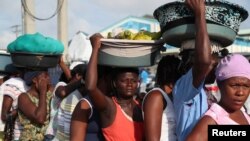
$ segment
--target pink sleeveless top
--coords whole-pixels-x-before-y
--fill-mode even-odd
[[[230,118],[228,113],[219,105],[217,103],[213,103],[210,108],[210,109],[204,114],[209,116],[211,117],[215,120],[218,125],[224,125],[228,124],[233,125],[239,125],[239,124]],[[242,112],[247,120],[250,125],[250,118],[245,111],[242,110]]]
[[[125,116],[120,106],[116,101],[113,96],[113,98],[112,98],[116,106],[116,116],[113,123],[109,127],[103,128],[102,127],[103,134],[106,140],[107,141],[142,141],[143,137],[143,122],[138,122],[132,121]]]

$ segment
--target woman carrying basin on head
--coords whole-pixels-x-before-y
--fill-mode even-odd
[[[114,85],[114,90],[111,92],[115,95],[112,98],[106,95],[110,95],[101,90],[97,86],[97,80],[98,76],[97,72],[97,68],[98,52],[101,46],[101,41],[99,40],[103,37],[99,34],[95,34],[90,38],[93,49],[86,75],[86,87],[89,91],[89,95],[92,101],[100,116],[101,125],[102,131],[106,141],[143,141],[143,123],[142,112],[140,107],[134,99],[134,97],[137,92],[139,81],[139,72],[138,68],[132,68],[128,67],[120,68],[114,68],[112,72],[112,81]]]

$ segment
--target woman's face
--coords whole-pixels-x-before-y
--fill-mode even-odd
[[[42,73],[38,75],[38,79],[47,79],[45,80],[50,81],[50,79],[49,75],[47,71],[46,71],[42,72]]]
[[[220,85],[219,85],[221,93],[221,98],[220,102],[221,104],[228,112],[237,110],[241,109],[249,95],[250,91],[250,80],[245,77],[233,77],[223,81],[222,81]]]
[[[35,77],[36,87],[38,88],[39,83],[45,83],[50,84],[50,79],[49,75],[47,71],[45,71],[39,74],[39,75]]]
[[[129,98],[135,95],[136,94],[139,82],[139,78],[138,74],[130,72],[126,72],[122,73],[118,74],[118,75],[115,82],[115,88],[119,96],[125,98]]]

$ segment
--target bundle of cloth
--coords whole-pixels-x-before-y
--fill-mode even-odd
[[[56,40],[50,37],[46,37],[39,33],[34,33],[36,34],[25,34],[21,36],[20,36],[15,40],[9,44],[7,48],[8,52],[12,53],[17,52],[33,53],[46,54],[62,54],[64,50],[64,47],[62,43],[58,40]]]

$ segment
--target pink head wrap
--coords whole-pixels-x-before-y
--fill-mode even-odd
[[[230,54],[232,55],[228,55],[221,59],[217,67],[216,72],[216,79],[220,81],[233,77],[239,76],[248,78],[249,80],[250,78],[250,65],[248,59],[243,56],[244,55],[236,54]]]

